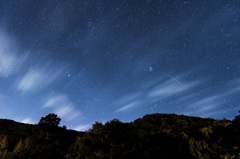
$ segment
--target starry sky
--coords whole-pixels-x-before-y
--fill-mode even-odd
[[[237,115],[240,108],[240,19],[240,0],[109,0],[96,0],[56,1],[2,0],[0,6],[0,118],[9,119],[25,123],[37,124],[41,118],[50,113],[55,113],[62,119],[60,126],[65,125],[69,129],[84,131],[89,129],[96,122],[105,122],[116,118],[123,122],[129,122],[148,114],[157,113],[180,114],[218,119],[226,118],[231,120]]]

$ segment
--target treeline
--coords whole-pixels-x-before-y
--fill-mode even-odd
[[[41,119],[38,125],[23,124],[8,120],[0,120],[0,159],[32,159],[36,158],[81,159],[120,159],[124,158],[141,159],[169,158],[184,159],[188,158],[205,159],[221,159],[225,158],[230,159],[240,158],[240,119],[237,115],[233,121],[225,119],[221,120],[216,120],[209,118],[205,119],[198,117],[190,117],[182,115],[168,114],[154,114],[147,115],[130,123],[124,123],[116,119],[109,121],[104,124],[97,122],[93,124],[92,128],[85,132],[79,132],[71,130],[67,130],[66,127],[58,127],[60,119],[56,117],[57,122],[51,119],[51,121],[47,120],[47,116]]]
[[[64,158],[64,156],[67,152],[67,148],[74,144],[77,136],[81,136],[85,133],[71,130],[67,130],[64,128],[55,126],[51,127],[46,127],[48,126],[43,127],[39,125],[34,125],[19,123],[14,121],[1,119],[0,122],[0,159],[28,159],[42,158],[46,159],[51,158]]]

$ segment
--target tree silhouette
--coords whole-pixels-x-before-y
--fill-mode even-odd
[[[237,116],[236,115],[233,121],[238,122],[240,122],[240,115]],[[240,114],[240,111],[239,112]]]
[[[38,125],[41,126],[58,126],[61,120],[58,116],[57,118],[57,115],[53,113],[51,114],[51,113],[46,116],[47,117],[42,117],[39,122]]]

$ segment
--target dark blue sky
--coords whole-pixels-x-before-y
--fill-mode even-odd
[[[104,122],[116,118],[124,122],[130,122],[147,114],[156,113],[171,113],[219,119],[225,118],[232,119],[237,115],[240,108],[239,96],[240,92],[240,19],[240,0],[141,0],[116,0],[46,1],[10,1],[0,1],[0,118],[5,118],[27,123],[38,123],[40,118],[50,113],[56,113],[62,120],[60,124],[76,130],[87,130],[95,121]]]

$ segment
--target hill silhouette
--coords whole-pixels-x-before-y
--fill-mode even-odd
[[[72,130],[67,130],[66,127],[52,126],[42,126],[42,124],[35,125],[19,123],[12,120],[0,119],[0,159],[28,159],[42,158],[46,159],[50,158],[67,159],[106,159],[104,158],[115,159],[130,158],[134,159],[177,158],[205,159],[240,158],[240,120],[238,115],[233,121],[227,119],[217,120],[209,118],[191,117],[183,115],[169,114],[149,114],[130,123],[124,123],[116,119],[109,121],[104,124],[97,122],[93,124],[92,128],[85,132],[80,132]]]

